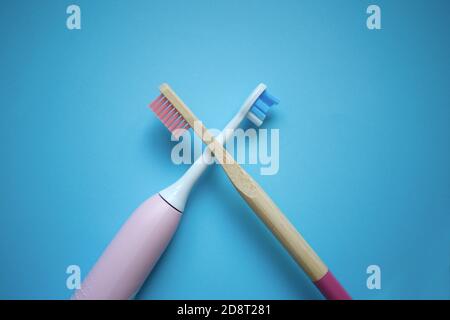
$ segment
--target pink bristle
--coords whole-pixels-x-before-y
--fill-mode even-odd
[[[185,120],[183,118],[183,121],[177,125],[176,129],[183,129],[186,125],[187,124]]]
[[[160,102],[153,110],[158,117],[160,117],[160,113],[165,109],[164,104]]]
[[[177,137],[190,128],[189,124],[185,120],[177,110],[167,98],[162,94],[161,94],[149,105],[152,110],[166,127]],[[175,131],[178,129],[186,129],[182,130]]]
[[[190,126],[185,120],[184,123],[179,127],[187,130],[191,127]]]
[[[173,111],[175,111],[169,115],[171,116],[167,118],[166,121],[166,122],[170,123],[169,122],[171,123],[174,120],[179,117],[180,114],[179,113],[176,109],[176,108],[173,107]]]
[[[177,117],[178,119],[179,114],[177,110],[172,105],[171,110],[167,116],[163,119],[161,120],[164,122],[168,124],[172,123]]]
[[[160,105],[155,111],[158,117],[160,118],[162,113],[169,107],[171,106],[171,103],[165,98],[161,101]]]
[[[183,117],[181,117],[176,120],[178,121],[175,121],[171,124],[170,129],[170,131],[172,131],[176,129],[181,124],[179,123],[183,123],[184,120]]]
[[[157,103],[157,100],[153,101],[150,105],[150,107],[153,111]]]
[[[172,122],[169,127],[170,132],[171,131],[174,131],[177,126],[178,126],[180,122],[184,121],[183,117],[181,116],[180,116]]]
[[[168,103],[168,101],[164,96],[163,98],[159,100],[154,110],[156,112],[157,112],[161,111],[162,108],[163,110]]]
[[[159,112],[159,111],[163,106],[166,102],[165,98],[164,97],[160,99],[156,102],[156,103],[153,109],[154,112]]]
[[[171,127],[171,130],[172,132],[180,128],[182,128],[185,122],[184,123],[184,119],[182,119],[179,121]]]
[[[176,112],[171,118],[166,121],[167,125],[169,129],[170,131],[173,124],[178,122],[180,118],[180,116],[178,112]]]
[[[150,104],[150,108],[153,110],[155,109],[158,104],[159,106],[159,102],[163,97],[163,95],[161,94]]]
[[[164,110],[160,115],[159,118],[160,116],[161,121],[165,122],[168,119],[172,116],[174,112],[176,112],[175,108],[172,106],[170,106]]]

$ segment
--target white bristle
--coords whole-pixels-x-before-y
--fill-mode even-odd
[[[247,115],[247,117],[252,123],[258,127],[260,127],[262,125],[263,121],[262,121],[251,112],[250,111]]]

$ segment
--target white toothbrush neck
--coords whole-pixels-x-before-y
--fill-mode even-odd
[[[198,179],[210,164],[212,164],[211,155],[206,148],[203,155],[198,158],[184,174],[184,175],[173,184],[160,192],[160,195],[175,208],[182,213],[192,188]],[[219,143],[224,144],[233,134],[233,132],[245,118],[252,106],[259,97],[266,89],[266,85],[262,84],[259,84],[246,100],[237,113],[216,138]]]
[[[262,93],[266,90],[267,86],[264,84],[259,84],[249,96],[243,104],[240,109],[230,122],[226,126],[219,136],[216,138],[221,144],[228,140],[234,130],[239,127],[240,124],[247,115],[253,105]],[[223,141],[219,140],[224,133],[226,135]],[[230,131],[231,133],[226,134]]]

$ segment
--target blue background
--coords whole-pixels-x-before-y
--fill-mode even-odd
[[[188,167],[172,165],[170,134],[146,107],[158,94],[157,86],[164,81],[169,83],[209,127],[222,128],[257,84],[264,81],[281,102],[263,127],[280,129],[280,170],[276,176],[259,176],[259,165],[245,166],[265,188],[356,299],[450,298],[450,90],[449,1],[274,1],[203,0],[177,1],[3,1],[0,13],[0,82],[1,104],[0,129],[0,298],[69,298],[72,292],[66,288],[66,266],[77,263],[85,275],[129,215],[142,201],[177,179]],[[138,299],[204,299],[225,298],[248,299],[311,299],[322,298],[311,283],[240,198],[219,168],[210,168],[193,191],[182,222],[170,246],[138,295]],[[66,29],[66,7],[74,2],[82,9],[82,31]],[[382,30],[372,32],[366,28],[367,6],[374,3],[382,9]],[[368,290],[366,268],[375,263],[382,269],[382,290]]]

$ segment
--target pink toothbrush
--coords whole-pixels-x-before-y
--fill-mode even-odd
[[[149,198],[139,206],[118,232],[83,282],[81,288],[75,292],[71,299],[129,299],[134,297],[166,248],[176,230],[191,190],[195,183],[211,162],[211,155],[206,149],[204,155],[199,158],[179,180],[167,188]],[[270,106],[278,103],[277,99],[268,94],[264,84],[259,84],[244,103],[238,112],[216,139],[222,145],[232,134],[242,121],[246,117],[256,125],[261,125]],[[178,129],[188,129],[189,125],[179,117],[173,117],[173,113],[169,112],[160,116],[171,131]],[[177,130],[176,134],[182,132]]]

